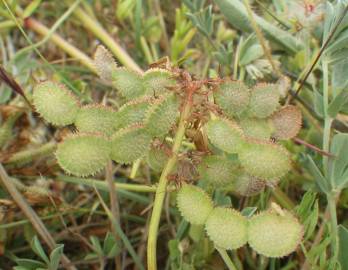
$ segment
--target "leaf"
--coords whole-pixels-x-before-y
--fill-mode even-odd
[[[109,232],[108,232],[105,237],[103,245],[103,254],[110,258],[117,256],[117,255],[121,250],[121,249],[118,242],[115,239],[113,235]]]
[[[332,74],[332,85],[333,89],[338,90],[340,90],[346,88],[348,85],[348,81],[347,77],[348,73],[348,59],[344,59],[340,58],[342,59],[333,65]]]
[[[319,187],[322,192],[327,193],[331,190],[330,189],[328,182],[319,169],[315,163],[310,155],[307,155],[308,163],[307,161],[308,169],[314,178],[315,181]]]
[[[28,6],[27,6],[23,12],[22,18],[26,18],[32,15],[38,8],[42,1],[43,0],[33,0],[33,2],[32,0]]]
[[[61,257],[63,253],[64,245],[62,244],[58,245],[57,246],[50,254],[50,270],[54,270],[58,269],[59,264],[60,260]]]
[[[257,207],[247,207],[243,209],[241,213],[244,216],[249,218],[250,217],[257,211]]]
[[[44,267],[46,266],[43,262],[35,260],[22,258],[19,258],[14,261],[17,263],[19,267],[23,267],[24,269],[31,270],[35,270],[40,267]],[[14,268],[17,269],[22,269],[20,268]]]
[[[344,225],[340,225],[338,226],[339,244],[339,254],[338,259],[341,265],[341,269],[348,269],[348,257],[346,253],[346,252],[348,249],[348,229],[343,226]]]
[[[328,109],[328,113],[330,117],[335,118],[337,114],[341,111],[342,107],[348,102],[348,91],[346,91],[342,90],[330,103]],[[347,64],[347,68],[348,70],[348,66]],[[348,81],[347,79],[347,83],[348,85]],[[347,63],[348,65],[348,60]]]
[[[99,239],[95,236],[91,236],[90,239],[91,242],[95,250],[95,252],[96,252],[100,255],[104,254],[103,253],[103,250],[100,243]]]
[[[35,253],[47,264],[49,264],[49,260],[39,240],[37,236],[35,235],[32,240],[31,245],[32,248]]]
[[[192,13],[188,13],[187,15],[190,19],[191,20],[193,25],[204,35],[209,38],[211,36],[213,29],[213,20],[212,5],[209,5],[209,6],[202,10],[193,14]]]

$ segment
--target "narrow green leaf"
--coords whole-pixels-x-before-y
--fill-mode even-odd
[[[307,155],[308,163],[308,168],[310,172],[314,178],[315,182],[316,182],[320,189],[323,193],[327,193],[331,190],[330,189],[328,182],[319,169],[313,160],[311,156]]]
[[[329,105],[328,110],[328,114],[331,116],[329,117],[335,118],[342,108],[348,101],[348,91],[343,90],[333,99]],[[348,84],[348,79],[347,82]],[[348,62],[347,63],[348,65]]]

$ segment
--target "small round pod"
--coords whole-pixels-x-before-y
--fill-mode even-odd
[[[122,96],[128,100],[130,100],[144,95],[144,90],[142,82],[142,75],[136,72],[122,67],[112,71],[112,83],[115,88],[119,91]]]
[[[238,125],[231,121],[226,119],[219,118],[209,120],[205,127],[206,132],[209,140],[214,146],[228,153],[237,153],[244,143],[244,136],[242,131]]]
[[[143,80],[144,94],[147,95],[154,96],[161,95],[168,91],[168,88],[175,86],[176,82],[173,78],[173,74],[169,71],[164,69],[156,68],[151,68],[145,72],[143,76]]]
[[[74,121],[80,108],[79,103],[77,99],[64,85],[60,84],[50,81],[40,82],[34,89],[33,94],[33,103],[38,113],[47,121],[53,124],[59,126],[72,124]]]
[[[241,127],[243,131],[245,136],[248,138],[264,140],[269,140],[271,136],[273,130],[271,122],[267,119],[248,118],[244,118],[240,120],[239,124]]]
[[[276,111],[276,110],[279,105],[279,99],[280,97],[279,88],[276,84],[259,83],[253,88],[251,92],[251,96],[249,106],[249,110],[252,116],[259,118],[266,118]]]
[[[303,236],[303,227],[299,222],[290,212],[283,210],[278,211],[271,209],[272,210],[265,211],[253,216],[249,221],[248,232],[248,243],[257,253],[269,257],[284,257],[296,250],[297,247],[301,241]]]
[[[235,161],[231,160],[226,157],[217,155],[211,155],[209,156],[205,156],[202,161],[199,165],[198,169],[201,179],[207,183],[215,187],[223,187],[230,184],[234,182],[236,175],[237,165]]]
[[[234,184],[234,191],[239,194],[239,195],[248,197],[253,196],[258,194],[264,189],[266,185],[266,181],[257,177],[250,175],[245,172],[241,172],[236,178]]]
[[[290,169],[290,161],[289,154],[285,148],[280,145],[269,142],[266,142],[253,140],[246,143],[239,153],[239,159],[242,166],[247,173],[256,177],[267,180],[272,180],[277,179],[285,175]]]
[[[300,109],[297,107],[292,105],[288,105],[283,107],[272,115],[271,118],[274,127],[274,131],[272,135],[275,138],[281,140],[285,140],[293,138],[297,135],[301,128],[302,122],[302,115]]]
[[[85,134],[81,134],[71,135],[64,139],[65,140],[58,145],[56,153],[56,157],[59,165],[68,173],[78,176],[85,177],[89,175],[93,175],[104,168],[110,158],[110,143],[108,140],[101,136],[93,134]]]
[[[132,125],[136,123],[142,123],[150,106],[153,101],[153,98],[146,96],[145,96],[134,100],[130,101],[122,106],[120,108],[115,114],[114,116],[115,126],[116,130]]]
[[[100,78],[106,81],[111,82],[112,80],[112,73],[117,69],[117,65],[112,55],[103,45],[99,45],[96,50],[94,56],[93,63]]]
[[[156,172],[161,172],[163,169],[169,158],[168,153],[170,151],[170,148],[165,145],[162,146],[152,145],[146,156],[147,163],[151,169],[155,171]],[[169,151],[166,151],[167,148]]]
[[[131,126],[124,129],[121,129],[115,133],[112,137],[111,146],[111,159],[115,161],[123,164],[127,164],[131,163],[144,156],[150,148],[150,144],[152,139],[141,124],[136,124]]]
[[[213,209],[213,203],[211,199],[206,192],[202,189],[194,185],[184,184],[178,192],[177,197],[177,205],[180,212],[184,219],[192,224],[203,225],[206,221],[209,215]]]
[[[216,207],[210,214],[207,219],[205,225],[205,229],[209,237],[214,243],[218,247],[230,250],[237,249],[246,244],[248,239],[247,234],[248,220],[243,216],[239,212],[231,208],[220,207]]]
[[[112,108],[101,105],[88,105],[82,107],[77,114],[75,121],[75,125],[80,132],[100,133],[110,137],[114,133],[115,129],[115,112]]]
[[[244,83],[240,81],[226,81],[219,85],[214,93],[215,103],[221,108],[225,115],[232,118],[240,116],[247,108],[249,103],[250,97],[250,91]]]
[[[149,134],[154,137],[159,137],[164,135],[169,132],[170,128],[172,127],[176,120],[179,114],[179,109],[180,103],[178,97],[174,93],[170,93],[161,96],[153,102],[146,114],[145,120],[144,121],[146,129]]]

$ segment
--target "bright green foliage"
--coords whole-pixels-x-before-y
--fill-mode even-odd
[[[146,113],[148,110],[153,100],[151,97],[142,97],[137,99],[130,101],[122,106],[115,114],[114,116],[114,120],[116,127],[114,128],[119,129],[124,128],[128,126],[132,125],[136,123],[140,123],[144,120]]]
[[[263,180],[257,177],[249,175],[249,174],[243,171],[242,173],[241,171],[237,177],[235,177],[234,191],[243,196],[253,196],[259,194],[264,188],[266,183],[265,180]]]
[[[213,241],[216,246],[226,249],[236,249],[242,246],[247,243],[247,230],[248,224],[247,219],[238,212],[230,208],[218,207],[211,212],[206,221],[205,228],[209,238]]]
[[[112,136],[111,151],[111,158],[115,161],[120,162],[118,163],[128,164],[137,160],[145,155],[149,149],[152,137],[147,133],[142,125],[136,124],[134,125],[118,131]]]
[[[169,156],[168,152],[169,152],[170,150],[171,149],[165,146],[167,145],[160,146],[156,146],[152,145],[149,151],[148,151],[146,159],[148,164],[152,170],[153,170],[156,172],[161,172],[163,169],[169,157]],[[167,153],[166,150],[167,149],[169,150]]]
[[[246,137],[257,139],[266,140],[270,139],[272,132],[272,127],[271,122],[267,119],[247,118],[242,118],[239,124],[241,127]]]
[[[73,123],[76,117],[79,110],[79,103],[77,99],[62,85],[54,82],[48,81],[40,83],[35,87],[33,94],[33,103],[38,113],[47,121],[55,125],[68,125]]]
[[[144,73],[143,80],[144,93],[145,95],[156,96],[161,95],[166,92],[169,88],[175,86],[175,81],[172,73],[164,69],[153,68],[148,70]]]
[[[63,142],[59,144],[56,152],[56,156],[59,164],[67,173],[73,174],[77,176],[86,176],[94,174],[104,168],[106,164],[109,159],[110,151],[110,142],[102,137],[91,134],[80,134],[78,135],[73,135],[69,137],[65,138]]]
[[[148,111],[146,115],[145,124],[147,132],[154,137],[158,137],[164,135],[168,132],[175,122],[179,114],[179,107],[180,103],[177,97],[174,93],[170,93],[162,96],[154,101]]]
[[[277,85],[271,84],[262,83],[258,84],[252,89],[249,107],[250,112],[254,117],[261,118],[265,118],[271,115],[276,110],[279,105],[279,101],[280,95]]]
[[[209,215],[213,209],[213,203],[211,199],[206,192],[202,189],[192,185],[188,185],[186,184],[182,186],[177,195],[177,205],[180,212],[184,219],[193,224],[202,225],[204,224]]]
[[[229,185],[233,183],[235,179],[237,166],[236,162],[229,159],[223,156],[214,155],[210,155],[203,158],[201,163],[198,168],[201,179],[207,183],[208,183],[215,187],[224,187],[225,185]]]
[[[116,70],[112,72],[112,83],[115,88],[120,92],[120,94],[128,100],[130,100],[144,95],[144,91],[142,81],[142,75],[133,71],[129,70],[125,68],[117,68]]]
[[[115,129],[115,112],[109,107],[104,106],[100,105],[88,105],[81,108],[78,113],[74,122],[77,128],[81,132],[88,132],[106,134],[104,135],[110,136],[114,133]]]
[[[301,129],[302,121],[302,115],[300,110],[296,107],[292,105],[288,105],[283,107],[278,111],[272,115],[271,120],[273,124],[274,128],[273,136],[278,139],[283,140],[290,139],[296,136],[300,130]]]
[[[274,209],[262,212],[252,217],[249,222],[248,233],[248,244],[258,253],[268,257],[282,257],[287,255],[294,251],[301,241],[303,234],[303,228],[297,219],[290,213],[284,210],[275,211]]]
[[[226,119],[219,118],[215,119],[211,119],[205,126],[207,135],[211,143],[216,147],[226,152],[231,153],[237,153],[244,143],[243,133],[239,126],[233,122]]]
[[[246,110],[249,103],[250,97],[250,91],[243,82],[235,81],[228,81],[219,85],[214,94],[215,101],[227,116],[232,117],[238,117]]]
[[[244,167],[245,171],[254,176],[262,179],[269,180],[282,177],[284,175],[290,170],[290,161],[288,152],[281,146],[276,144],[263,142],[254,141],[248,143],[243,147],[239,153],[239,158],[242,166]]]

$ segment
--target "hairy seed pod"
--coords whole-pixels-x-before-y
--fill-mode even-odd
[[[156,99],[150,107],[147,113],[146,112],[146,117],[144,122],[146,127],[147,132],[154,137],[159,137],[166,134],[170,129],[175,122],[179,114],[179,107],[180,105],[178,97],[173,93],[160,96],[160,98]]]
[[[175,85],[175,81],[173,78],[173,74],[170,72],[164,69],[154,68],[148,70],[144,73],[143,80],[144,93],[145,95],[156,96],[164,94],[167,90],[169,88],[174,86]]]
[[[34,89],[33,94],[33,103],[38,113],[47,121],[55,125],[68,125],[73,123],[80,108],[78,100],[62,85],[51,81],[40,82]]]
[[[256,139],[265,140],[269,140],[272,132],[272,126],[271,122],[267,119],[246,118],[243,118],[239,123],[243,131],[245,136],[249,138]]]
[[[137,160],[145,155],[149,149],[152,138],[145,130],[143,126],[139,124],[134,125],[120,130],[115,133],[112,137],[111,158],[115,161],[120,162],[118,163],[128,164]]]
[[[117,69],[117,65],[112,55],[103,45],[99,45],[96,50],[94,56],[94,60],[93,62],[98,74],[100,78],[106,81],[111,82],[112,80],[112,73]]]
[[[229,159],[227,157],[215,155],[211,155],[203,158],[201,163],[198,168],[199,173],[202,180],[211,185],[215,187],[223,187],[234,182],[236,174],[235,174],[238,164],[237,166],[236,162]]]
[[[143,122],[147,112],[150,106],[153,101],[154,100],[150,97],[145,96],[134,100],[130,101],[122,106],[115,114],[115,127],[117,130],[134,124]]]
[[[58,145],[56,153],[56,157],[60,166],[68,173],[78,176],[82,176],[83,177],[94,174],[104,168],[106,164],[110,157],[110,142],[104,138],[100,136],[92,134],[81,134],[77,135],[73,135],[64,139],[64,141]]]
[[[288,152],[281,146],[276,144],[258,141],[253,141],[244,145],[244,146],[239,153],[239,159],[246,172],[256,177],[267,180],[269,179],[271,180],[279,178],[286,174],[290,169],[290,161]]]
[[[253,89],[251,93],[250,103],[249,105],[251,114],[255,117],[260,118],[265,118],[269,116],[274,112],[275,112],[279,104],[280,93],[277,85],[271,84],[261,83],[256,85]]]
[[[303,234],[303,230],[302,226],[296,218],[290,213],[284,210],[278,213],[274,210],[269,210],[260,213],[252,217],[249,222],[248,231],[248,244],[258,253],[268,257],[282,257],[287,255],[294,251],[301,241]]]
[[[243,196],[250,197],[248,196],[253,196],[258,194],[265,188],[266,182],[266,181],[257,177],[250,175],[245,172],[241,172],[236,178],[234,185],[234,191]]]
[[[214,93],[215,102],[223,111],[228,117],[237,117],[243,113],[246,109],[249,103],[250,97],[250,92],[246,85],[242,82],[238,81],[227,81],[218,86],[218,89]]]
[[[213,203],[211,199],[206,192],[202,189],[198,187],[192,185],[184,184],[179,191],[177,195],[177,205],[180,212],[184,219],[193,224],[199,225],[203,225],[213,209]]]
[[[211,143],[216,147],[226,152],[231,153],[237,153],[244,143],[244,138],[243,133],[239,126],[233,122],[226,119],[219,118],[215,119],[212,119],[206,124],[205,129],[208,137]]]
[[[273,133],[273,137],[280,140],[285,140],[293,138],[297,135],[301,128],[302,122],[302,115],[300,110],[296,107],[292,105],[288,105],[283,107],[278,111],[272,115],[271,120],[275,129]]]
[[[117,68],[116,70],[112,72],[112,83],[115,88],[120,92],[120,94],[128,100],[134,99],[144,95],[144,90],[142,82],[142,75],[134,71],[129,70],[125,68]]]
[[[230,250],[239,248],[247,243],[247,228],[248,224],[247,219],[234,209],[221,207],[216,207],[209,215],[206,221],[205,227],[207,234],[217,247],[219,247]]]
[[[115,112],[109,107],[104,106],[100,105],[88,105],[82,107],[79,111],[77,115],[74,123],[77,128],[80,132],[84,132],[99,133],[104,134],[110,136],[114,133],[115,129]]]
[[[152,145],[147,155],[146,159],[148,164],[150,168],[156,172],[161,172],[163,169],[169,158],[168,153],[166,150],[167,148],[170,152],[170,148],[167,146],[166,145],[157,147],[157,146]]]

